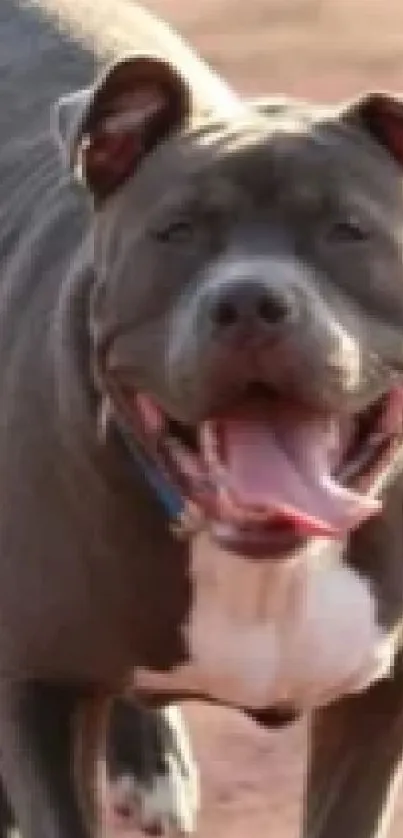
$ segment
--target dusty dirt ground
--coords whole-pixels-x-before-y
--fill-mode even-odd
[[[351,96],[367,87],[403,89],[403,5],[401,0],[330,0],[162,0],[149,0],[148,6],[180,29],[213,65],[246,93],[279,92],[326,99]],[[203,789],[203,808],[199,834],[201,838],[241,838],[252,837],[296,838],[304,757],[305,730],[302,724],[274,733],[263,732],[238,715],[194,705],[187,710],[196,749],[201,761]],[[392,837],[403,835],[403,801],[402,797]]]

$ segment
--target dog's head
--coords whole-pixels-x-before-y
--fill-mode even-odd
[[[341,538],[379,508],[378,495],[401,447],[403,410],[403,180],[403,104],[387,94],[369,94],[356,101],[331,110],[293,102],[250,103],[201,119],[193,113],[191,90],[177,69],[157,58],[136,56],[112,66],[95,86],[60,103],[58,124],[70,164],[93,196],[96,285],[92,302],[92,336],[102,397],[110,398],[114,410],[162,452],[172,477],[203,512],[215,537],[236,550],[278,555],[298,549],[315,533]]]

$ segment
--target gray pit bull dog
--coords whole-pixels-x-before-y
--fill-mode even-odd
[[[128,683],[150,707],[194,695],[238,707],[267,725],[279,714],[312,713],[309,769],[303,830],[304,838],[373,838],[387,829],[387,804],[395,787],[403,745],[403,676],[400,627],[403,613],[402,515],[403,365],[403,290],[402,227],[403,104],[388,94],[370,94],[332,110],[298,102],[238,102],[235,96],[202,112],[196,105],[197,93],[182,68],[159,56],[135,54],[111,64],[92,86],[58,99],[51,122],[63,155],[54,155],[44,109],[24,145],[20,135],[0,148],[0,175],[5,209],[1,233],[0,356],[3,373],[0,383],[0,774],[24,838],[85,838],[92,790],[108,698]],[[167,734],[181,728],[165,708],[153,718],[166,723],[150,773],[175,749]],[[189,753],[183,774],[191,821],[196,808],[196,774]],[[18,114],[11,108],[4,118],[9,130]],[[187,746],[176,748],[178,764]]]

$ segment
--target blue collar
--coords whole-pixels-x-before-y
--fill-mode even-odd
[[[114,421],[118,439],[128,454],[136,470],[140,469],[158,501],[165,512],[169,521],[171,531],[179,536],[189,534],[193,531],[192,520],[193,516],[191,509],[179,490],[158,465],[146,452],[142,446],[136,442],[133,436],[120,421]]]

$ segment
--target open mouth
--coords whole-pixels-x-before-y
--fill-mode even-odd
[[[395,387],[361,413],[346,416],[321,414],[272,394],[270,390],[261,386],[248,388],[243,397],[225,411],[202,422],[197,426],[188,426],[169,417],[150,395],[113,382],[113,401],[129,429],[181,493],[185,502],[191,502],[215,540],[227,549],[253,555],[283,555],[299,549],[310,537],[319,536],[340,539],[380,509],[381,501],[375,496],[379,481],[402,441],[403,425],[403,393]]]

